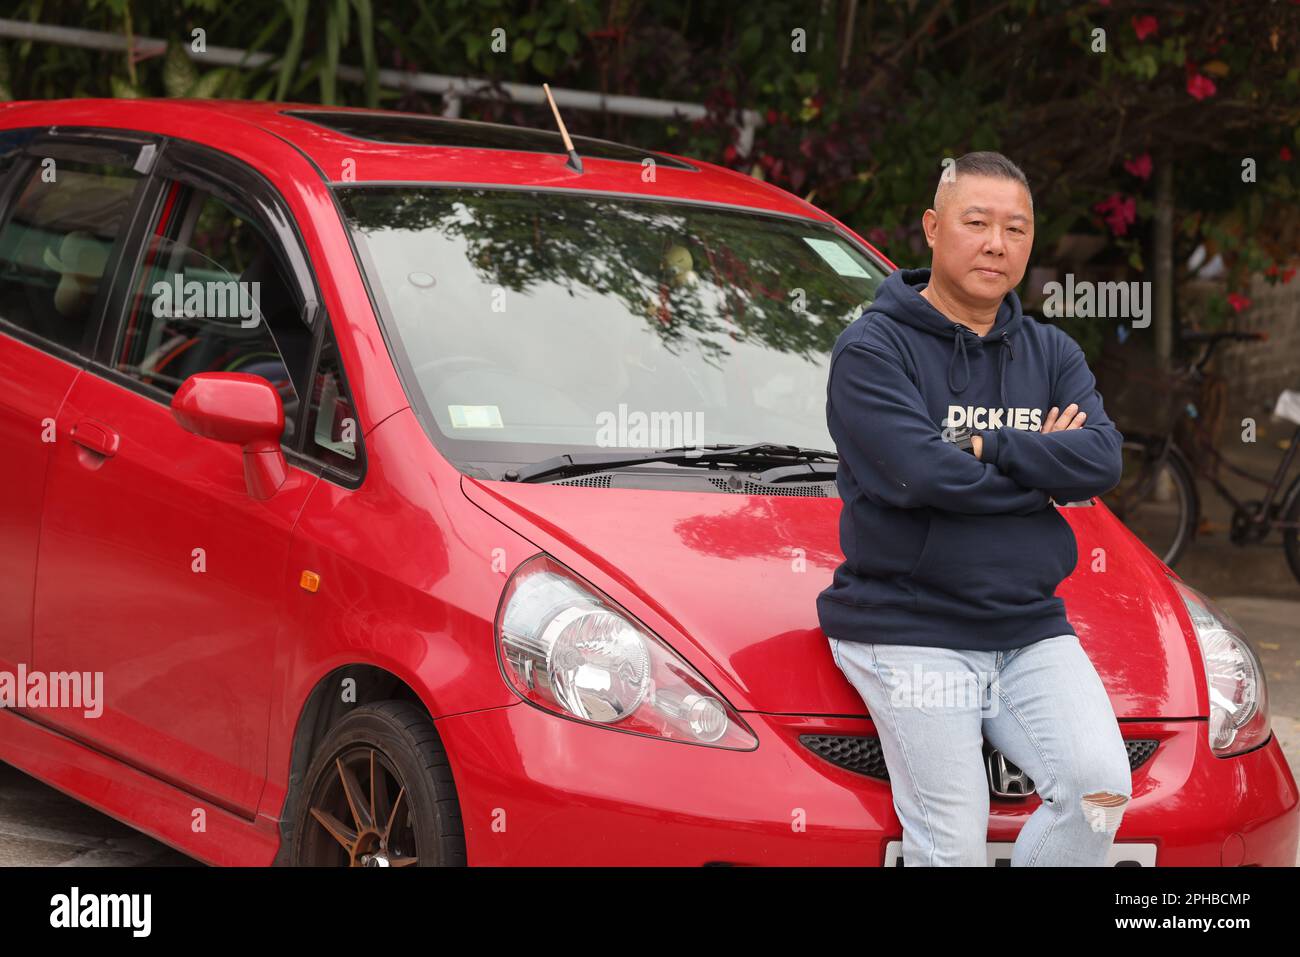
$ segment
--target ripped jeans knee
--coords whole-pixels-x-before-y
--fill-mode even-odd
[[[1130,799],[1129,796],[1109,791],[1098,791],[1083,795],[1081,805],[1084,816],[1093,831],[1097,832],[1114,833],[1117,829],[1125,809]]]

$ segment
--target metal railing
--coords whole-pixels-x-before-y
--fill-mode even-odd
[[[464,99],[497,99],[502,91],[514,102],[535,105],[546,104],[545,96],[540,86],[508,82],[496,84],[470,78],[381,68],[377,73],[379,84],[392,89],[421,91],[442,96],[444,117],[459,117]],[[648,118],[696,120],[708,115],[702,104],[624,95],[607,95],[586,90],[551,88],[558,106]],[[123,53],[128,51],[128,39],[120,34],[0,18],[0,37]],[[185,52],[196,62],[211,65],[255,69],[278,61],[277,54],[210,45],[200,54],[184,45]],[[758,110],[737,110],[738,150],[743,156],[751,153],[755,130],[764,122]],[[145,57],[161,55],[166,49],[166,40],[136,35],[131,44],[134,53]],[[339,65],[336,76],[350,82],[364,83],[365,71],[355,66]]]

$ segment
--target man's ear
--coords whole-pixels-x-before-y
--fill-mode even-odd
[[[930,248],[934,247],[933,237],[937,227],[938,217],[935,209],[928,209],[923,213],[922,222],[923,229],[927,243]]]

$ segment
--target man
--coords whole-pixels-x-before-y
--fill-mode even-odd
[[[819,618],[837,665],[863,697],[878,733],[902,830],[905,865],[986,865],[989,789],[981,752],[984,739],[1030,776],[1042,801],[1017,836],[1011,865],[1103,865],[1132,789],[1127,753],[1109,699],[1054,591],[1079,558],[1073,532],[1054,505],[1100,496],[1120,481],[1122,436],[1107,417],[1079,346],[1060,330],[1023,316],[1017,293],[1033,243],[1032,197],[1022,170],[998,152],[965,154],[942,179],[922,222],[932,254],[931,269],[898,269],[882,283],[870,307],[844,330],[833,349],[828,385],[827,420],[840,457],[837,482],[843,503],[840,532],[845,560],[818,599]]]

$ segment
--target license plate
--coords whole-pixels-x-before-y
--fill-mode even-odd
[[[1136,866],[1153,867],[1156,863],[1156,845],[1148,843],[1113,843],[1107,854],[1105,866]],[[1013,842],[986,842],[988,866],[1010,866]],[[897,840],[887,842],[885,856],[885,866],[892,867],[903,866],[902,857],[902,842]]]

